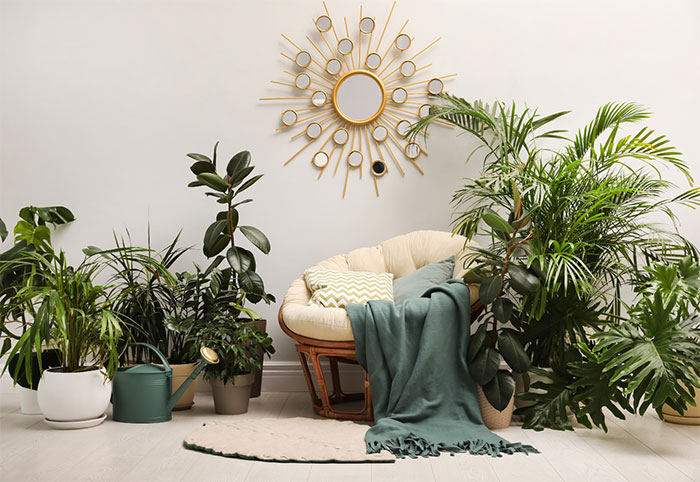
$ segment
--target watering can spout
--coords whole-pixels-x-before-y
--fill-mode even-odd
[[[190,385],[197,377],[204,368],[209,364],[217,364],[219,361],[219,356],[215,351],[207,347],[201,347],[200,352],[202,359],[195,369],[182,384],[174,394],[170,397],[167,408],[168,411],[172,410],[174,406]]]

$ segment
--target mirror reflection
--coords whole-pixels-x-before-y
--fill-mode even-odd
[[[319,17],[318,18],[315,23],[316,23],[317,29],[322,32],[325,32],[331,29],[332,25],[332,21],[329,17],[324,15]]]
[[[360,124],[370,122],[377,118],[381,113],[386,102],[384,89],[380,80],[374,75],[368,72],[359,70],[350,72],[339,80],[334,90],[333,98],[336,110],[343,119],[351,123]]]

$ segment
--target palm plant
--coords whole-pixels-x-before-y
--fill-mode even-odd
[[[649,111],[635,104],[608,104],[599,109],[595,119],[570,140],[565,138],[562,130],[544,128],[567,112],[541,116],[535,111],[497,103],[490,107],[479,102],[472,103],[445,93],[439,97],[444,103],[431,108],[430,114],[416,123],[408,135],[414,136],[425,131],[435,119],[444,120],[477,137],[485,156],[482,176],[468,182],[454,193],[454,231],[470,239],[476,232],[486,210],[510,212],[514,193],[519,192],[524,210],[531,213],[532,233],[528,265],[540,278],[541,286],[536,292],[525,296],[520,315],[526,348],[535,366],[552,368],[548,373],[551,382],[537,398],[537,405],[528,411],[526,425],[534,427],[551,426],[566,428],[565,409],[588,403],[592,422],[604,426],[602,407],[620,397],[608,372],[603,372],[607,361],[600,352],[592,349],[598,341],[589,334],[606,330],[622,316],[621,286],[635,282],[645,266],[658,262],[674,265],[686,256],[699,257],[696,248],[678,232],[674,209],[680,206],[695,208],[700,202],[700,189],[694,187],[676,194],[677,187],[662,176],[662,169],[677,170],[692,184],[688,167],[666,138],[645,127],[630,134],[622,134],[624,126],[649,118]],[[585,400],[567,390],[578,380],[570,373],[574,366],[608,381],[610,389],[601,391],[602,397],[590,393]],[[557,151],[543,150],[538,145],[541,138],[565,141],[565,146]],[[672,223],[673,230],[651,220],[664,216]]]

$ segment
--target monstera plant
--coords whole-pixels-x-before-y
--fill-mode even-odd
[[[188,187],[206,187],[210,189],[205,194],[216,199],[225,209],[218,212],[214,221],[206,230],[203,241],[203,252],[209,258],[214,258],[213,264],[218,265],[225,259],[221,253],[225,252],[225,258],[231,269],[229,273],[236,286],[246,292],[246,299],[254,303],[261,301],[272,302],[275,298],[265,292],[263,280],[256,272],[256,261],[253,253],[237,244],[237,233],[241,234],[263,253],[268,254],[270,250],[270,242],[263,232],[252,226],[239,224],[239,207],[252,201],[252,199],[238,199],[239,195],[254,185],[264,175],[260,174],[250,177],[254,169],[250,164],[252,155],[247,151],[239,152],[230,159],[223,172],[217,171],[217,141],[211,158],[203,154],[191,153],[187,156],[195,160],[190,169],[197,178]]]
[[[490,228],[493,241],[489,249],[476,248],[469,263],[474,264],[465,276],[465,282],[472,283],[479,282],[479,299],[485,308],[477,320],[479,326],[471,339],[468,349],[468,357],[470,373],[475,381],[481,386],[485,396],[491,405],[501,412],[507,407],[514,393],[514,379],[508,371],[499,368],[503,359],[515,373],[525,373],[530,367],[530,360],[523,347],[518,330],[521,296],[536,292],[539,288],[539,277],[526,265],[529,252],[528,242],[531,237],[529,230],[531,216],[522,210],[522,203],[516,187],[514,186],[515,198],[508,221],[491,209],[483,210],[482,220]],[[510,322],[516,329],[504,327]]]

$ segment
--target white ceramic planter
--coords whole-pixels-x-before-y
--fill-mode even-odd
[[[68,422],[90,420],[102,417],[110,402],[111,390],[111,382],[97,369],[82,372],[68,373],[61,372],[56,369],[50,369],[43,372],[37,392],[39,406],[46,419],[61,422]]]
[[[22,414],[33,415],[38,415],[42,413],[38,403],[37,395],[37,391],[29,389],[22,387],[18,387],[20,395],[20,406]]]

